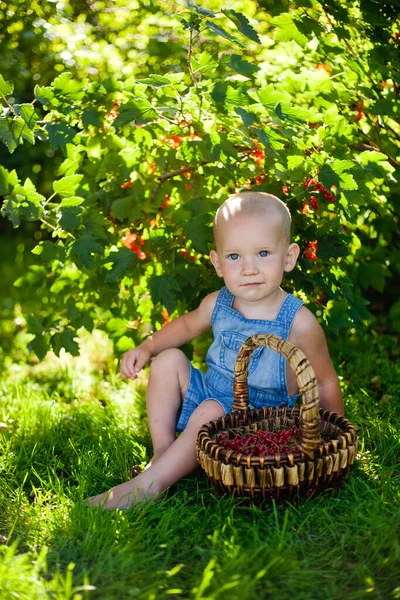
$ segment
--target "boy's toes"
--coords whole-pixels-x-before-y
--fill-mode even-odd
[[[89,497],[84,500],[84,501],[88,506],[93,507],[100,507],[104,509],[109,509],[108,505],[108,501],[110,498],[112,491],[110,490],[106,492],[99,495]]]

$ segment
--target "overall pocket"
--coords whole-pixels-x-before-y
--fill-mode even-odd
[[[233,372],[235,362],[241,346],[248,338],[246,336],[233,332],[222,332],[221,336],[220,359],[221,366],[231,372]],[[265,348],[260,346],[255,349],[250,358],[248,373],[249,375],[254,372],[258,365],[261,354]]]

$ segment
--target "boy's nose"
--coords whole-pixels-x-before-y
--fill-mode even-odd
[[[256,262],[254,259],[247,259],[245,258],[242,263],[242,274],[248,276],[250,276],[258,273],[258,270]]]

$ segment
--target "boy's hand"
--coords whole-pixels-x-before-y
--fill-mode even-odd
[[[149,361],[151,357],[151,352],[146,348],[141,345],[136,348],[132,349],[125,353],[122,359],[120,367],[120,372],[123,377],[127,378],[136,379],[138,373],[145,365]]]

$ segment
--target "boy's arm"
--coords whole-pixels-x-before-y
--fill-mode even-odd
[[[324,333],[316,318],[304,305],[298,312],[295,318],[290,331],[289,340],[296,346],[302,349],[313,369],[317,380],[321,407],[330,411],[338,413],[340,415],[344,415],[344,406],[340,387],[337,375],[331,361]]]
[[[137,373],[143,368],[150,358],[169,348],[176,348],[192,340],[211,328],[211,317],[215,304],[218,292],[214,292],[206,297],[201,303],[198,308],[169,322],[161,329],[154,333],[141,344],[135,348],[125,353],[121,362],[120,371],[122,376],[134,379],[137,377]]]
[[[191,341],[203,333],[211,328],[211,317],[215,304],[218,292],[215,292],[205,297],[198,308],[175,319],[166,324],[163,328],[154,333],[141,344],[149,349],[151,356],[155,356],[165,349],[179,347]]]

